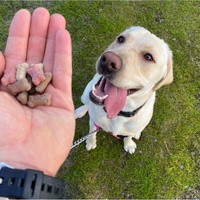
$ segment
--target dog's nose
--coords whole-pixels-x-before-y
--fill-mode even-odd
[[[115,72],[119,70],[122,66],[122,62],[120,58],[120,57],[115,54],[111,52],[107,52],[103,54],[100,59],[100,65],[103,71],[105,70],[109,72]]]

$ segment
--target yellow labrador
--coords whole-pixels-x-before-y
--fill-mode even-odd
[[[84,105],[75,110],[75,114],[76,118],[82,118],[88,110],[90,118],[90,132],[94,131],[97,127],[101,127],[104,131],[109,132],[116,136],[123,136],[124,145],[124,149],[131,154],[136,150],[136,145],[132,138],[139,139],[141,135],[141,133],[150,121],[152,117],[156,91],[158,89],[163,85],[171,83],[173,80],[172,57],[172,53],[166,43],[144,28],[140,27],[131,27],[120,34],[98,59],[96,63],[96,73],[91,81],[87,85],[81,98],[82,102]],[[87,139],[86,144],[87,150],[95,149],[96,145],[96,132]]]

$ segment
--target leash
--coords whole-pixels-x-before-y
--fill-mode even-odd
[[[72,144],[71,149],[77,146],[86,140],[94,133],[102,129],[102,128],[97,125],[94,122],[95,127],[97,128],[91,132],[87,135],[79,139]],[[118,116],[127,117],[134,117],[145,104],[146,103],[146,101],[143,105],[136,109],[130,112],[120,111],[118,115]],[[111,135],[120,140],[121,139],[122,139],[127,136],[119,135],[113,135],[113,134],[109,132]],[[103,108],[105,112],[107,112],[105,108],[105,107]]]
[[[75,141],[72,145],[70,149],[72,149],[80,144],[86,140],[93,134],[98,131],[102,129],[103,128],[98,127],[98,128],[94,130],[87,135]]]
[[[97,128],[91,132],[87,135],[79,139],[73,143],[70,149],[72,149],[80,144],[86,140],[93,134],[98,131],[102,129],[102,128],[97,125],[94,122],[95,127]],[[118,115],[118,116],[127,117],[134,117],[145,104],[146,103],[146,101],[143,105],[136,109],[130,112],[120,111]],[[128,136],[118,135],[114,135],[110,132],[107,133],[109,133],[117,139],[121,140],[122,139]],[[105,108],[105,107],[103,108],[105,112],[107,112]]]
[[[96,129],[91,132],[87,135],[75,141],[72,145],[70,149],[72,149],[80,144],[89,138],[91,135],[100,130],[102,130],[102,128],[95,124],[94,124],[96,127]],[[118,135],[114,135],[110,132],[107,132],[114,137],[119,140],[121,140],[126,137],[128,136]]]

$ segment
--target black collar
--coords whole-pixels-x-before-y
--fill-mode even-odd
[[[129,112],[130,111],[126,112],[128,111],[120,111],[117,116],[128,117],[134,117],[145,104],[146,103],[146,101],[143,105],[138,108],[134,110]],[[103,108],[105,112],[107,112],[104,106]]]

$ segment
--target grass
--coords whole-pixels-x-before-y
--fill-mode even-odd
[[[199,54],[200,50],[199,41],[200,41],[199,28],[200,1],[191,1],[55,1],[4,1],[0,6],[0,49],[4,50],[9,24],[14,13],[21,8],[26,8],[31,11],[39,5],[48,8],[51,13],[61,13],[67,20],[67,26],[72,36],[73,44],[73,97],[76,108],[81,105],[80,97],[87,83],[92,77],[95,72],[94,66],[97,58],[116,36],[125,29],[133,25],[143,26],[165,40],[172,49],[174,57],[174,83],[158,90],[153,118],[148,126],[143,132],[141,140],[136,142],[138,147],[134,155],[130,155],[124,152],[122,143],[103,131],[98,133],[98,146],[95,150],[87,152],[84,143],[73,149],[57,175],[67,183],[65,198],[85,198],[96,199],[101,198],[105,199],[136,198],[142,199],[149,198],[200,198],[200,100],[200,58]],[[88,115],[77,121],[75,140],[88,133]]]

